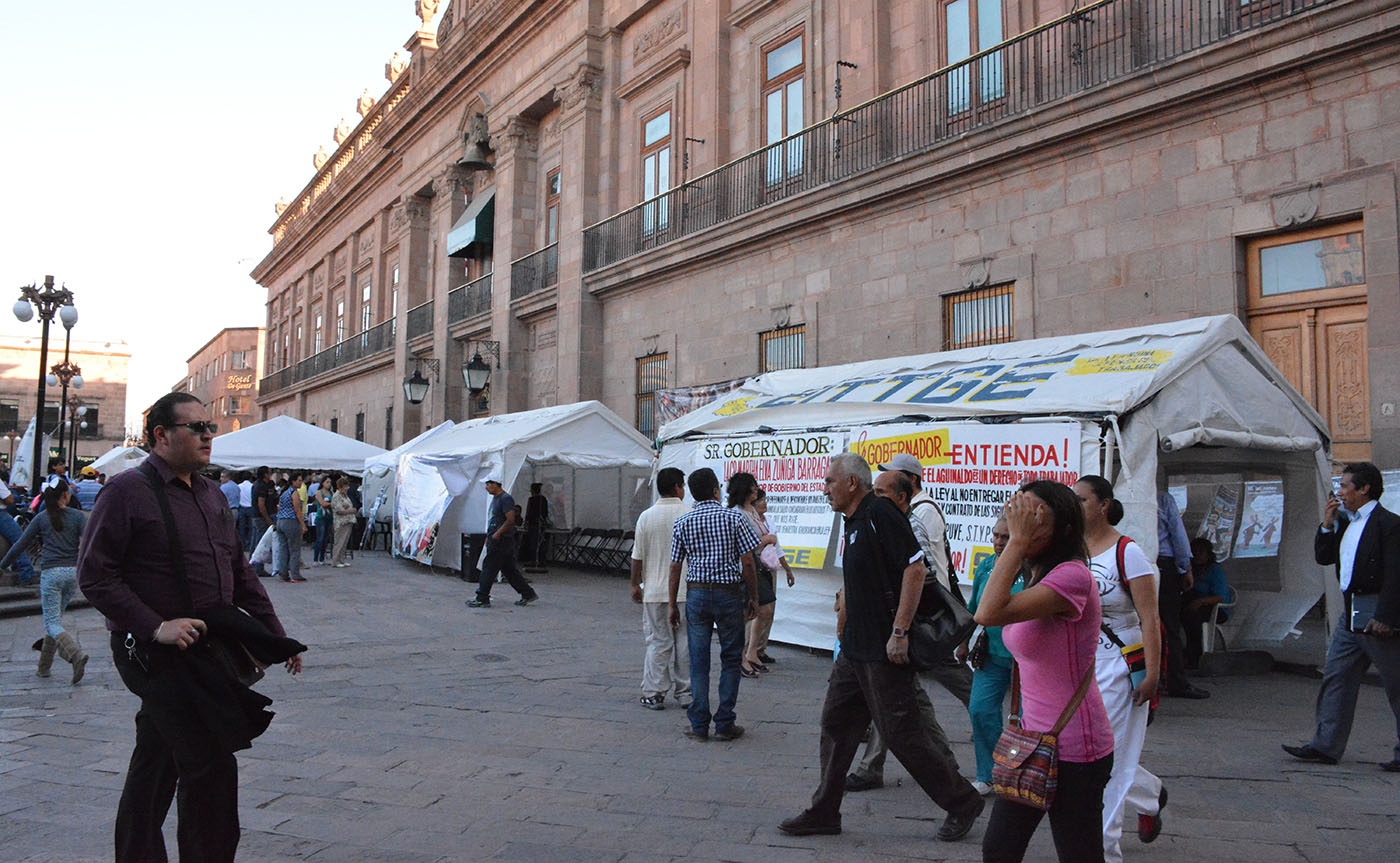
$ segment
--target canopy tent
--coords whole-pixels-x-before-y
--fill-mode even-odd
[[[144,450],[138,447],[116,446],[93,461],[90,466],[99,473],[111,476],[141,465],[149,454]]]
[[[422,447],[434,437],[454,427],[455,423],[451,419],[446,421],[423,432],[396,448],[375,455],[365,460],[361,490],[362,504],[361,514],[368,518],[372,517],[377,521],[391,521],[394,509],[396,476],[400,456]]]
[[[1118,528],[1138,542],[1150,559],[1156,555],[1157,494],[1170,490],[1180,501],[1188,525],[1214,537],[1218,554],[1228,558],[1239,528],[1241,496],[1276,492],[1278,543],[1225,564],[1239,597],[1231,622],[1231,644],[1277,643],[1328,587],[1329,603],[1340,596],[1312,560],[1310,536],[1329,484],[1326,424],[1275,368],[1235,317],[1219,316],[1120,330],[1015,342],[954,351],[771,373],[748,380],[739,390],[661,427],[661,465],[689,470],[710,465],[724,478],[739,470],[753,471],[768,490],[774,529],[795,563],[815,570],[782,596],[774,637],[809,646],[830,647],[835,630],[829,600],[839,581],[838,521],[822,511],[821,482],[830,453],[850,449],[878,465],[899,452],[912,452],[925,467],[924,483],[946,512],[954,558],[965,582],[981,556],[990,553],[990,528],[1007,494],[1028,478],[1047,476],[1070,482],[1080,474],[1099,473],[1112,478],[1127,515]]]
[[[358,475],[363,471],[366,459],[384,453],[383,449],[318,427],[287,416],[278,416],[213,439],[211,462],[218,466],[235,470],[247,470],[263,465],[279,468],[336,471]]]
[[[395,511],[394,554],[441,566],[461,566],[459,535],[483,532],[490,497],[482,482],[494,473],[523,507],[531,482],[540,482],[549,501],[552,526],[631,527],[638,513],[651,502],[647,491],[654,455],[646,438],[596,400],[577,403],[466,421],[434,436],[399,459]]]

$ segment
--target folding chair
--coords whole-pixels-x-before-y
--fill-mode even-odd
[[[1220,630],[1218,618],[1221,610],[1233,608],[1237,601],[1237,592],[1233,586],[1227,586],[1228,592],[1228,601],[1216,604],[1212,607],[1209,619],[1201,624],[1203,628],[1203,652],[1214,652],[1214,645],[1215,637],[1218,633],[1222,645],[1221,652],[1228,652],[1228,648],[1223,631]]]

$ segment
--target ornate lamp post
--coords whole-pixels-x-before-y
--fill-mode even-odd
[[[13,306],[13,313],[20,322],[29,322],[37,310],[42,326],[40,363],[37,389],[35,435],[31,465],[30,492],[35,491],[42,479],[38,474],[44,469],[40,459],[43,439],[42,420],[45,401],[46,376],[44,370],[47,363],[49,327],[56,313],[65,326],[71,327],[77,321],[77,311],[73,304],[73,294],[65,287],[54,288],[54,276],[46,274],[42,288],[32,284],[20,288],[20,297]]]
[[[80,429],[86,429],[90,426],[85,418],[89,410],[75,394],[67,400],[67,406],[70,410],[70,419],[67,424],[71,429],[71,445],[68,449],[68,460],[70,483],[76,474],[76,464],[79,433]]]
[[[46,383],[50,386],[61,385],[59,428],[66,428],[67,410],[69,405],[68,392],[70,385],[75,389],[81,389],[83,385],[80,367],[70,361],[71,330],[77,319],[75,308],[71,323],[66,319],[62,321],[66,331],[64,357],[62,362],[51,367]],[[67,435],[60,434],[59,458],[66,460],[64,443]]]

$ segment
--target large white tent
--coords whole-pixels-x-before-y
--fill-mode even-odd
[[[434,436],[417,448],[400,456],[397,477],[394,554],[441,566],[460,567],[460,535],[483,532],[489,500],[483,481],[495,473],[523,506],[531,482],[543,483],[553,527],[631,527],[638,513],[650,503],[649,482],[654,456],[648,440],[597,400],[466,421]]]
[[[383,449],[318,427],[287,416],[279,416],[213,439],[211,463],[234,470],[247,470],[263,465],[280,468],[343,472],[358,475],[363,471],[366,459],[382,453]]]
[[[373,514],[376,521],[391,522],[395,501],[396,474],[400,456],[427,446],[432,438],[452,428],[456,425],[451,419],[421,433],[398,447],[375,455],[365,460],[364,465],[363,481],[360,491],[362,498],[362,515],[368,518]]]
[[[1231,624],[1231,645],[1277,643],[1327,588],[1330,602],[1338,599],[1335,585],[1312,560],[1312,535],[1329,483],[1326,424],[1273,366],[1236,317],[1217,316],[1122,330],[1024,341],[946,352],[767,374],[662,428],[660,466],[713,467],[723,480],[741,469],[755,473],[768,491],[773,528],[795,563],[808,569],[793,590],[780,585],[775,639],[829,648],[835,631],[830,598],[839,583],[839,523],[824,505],[821,480],[831,453],[858,451],[874,466],[901,452],[913,452],[925,467],[925,484],[947,514],[954,555],[963,579],[990,548],[990,528],[1005,497],[1025,479],[1046,476],[1069,482],[1081,474],[1099,473],[1113,480],[1127,515],[1119,528],[1155,556],[1158,491],[1176,495],[1189,528],[1214,537],[1218,554],[1228,557],[1243,518],[1241,502],[1269,500],[1277,509],[1276,541],[1224,563],[1239,598]]]
[[[129,469],[137,467],[144,463],[148,453],[139,447],[116,446],[93,461],[90,466],[95,470],[110,477]]]

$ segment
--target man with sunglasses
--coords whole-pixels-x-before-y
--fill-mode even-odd
[[[115,822],[116,861],[167,860],[161,830],[172,799],[177,802],[180,859],[233,861],[239,837],[236,748],[246,748],[260,730],[249,716],[244,738],[232,743],[218,711],[230,680],[216,678],[190,649],[207,635],[204,616],[236,606],[265,626],[271,636],[286,636],[267,594],[248,563],[228,503],[216,483],[198,473],[208,465],[216,425],[208,421],[205,407],[189,393],[171,393],[158,400],[148,412],[146,434],[153,451],[143,467],[120,474],[109,482],[91,513],[77,564],[80,586],[91,604],[104,615],[112,635],[113,660],[124,682],[142,701],[136,717],[136,740]],[[242,687],[233,712],[241,712],[243,698],[266,699]],[[286,660],[289,673],[301,671],[300,655]],[[172,543],[161,497],[165,497],[176,543]]]

